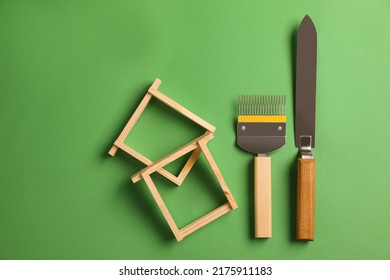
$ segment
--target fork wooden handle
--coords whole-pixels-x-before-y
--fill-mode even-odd
[[[255,238],[268,238],[272,237],[272,214],[271,179],[271,158],[266,156],[256,156],[254,160],[254,198]]]
[[[316,167],[316,163],[315,159],[305,159],[299,158],[298,161],[297,196],[297,239],[310,241],[314,240],[314,230],[315,198],[315,185]]]

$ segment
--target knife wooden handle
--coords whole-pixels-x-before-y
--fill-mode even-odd
[[[271,157],[261,156],[263,157],[256,156],[254,160],[254,208],[255,214],[254,212],[255,224],[254,222],[255,230],[255,238],[268,238],[272,237],[272,214],[271,179]]]
[[[315,197],[315,185],[316,167],[316,163],[315,159],[305,159],[299,158],[298,161],[297,196],[297,239],[310,241],[314,240],[314,229]]]

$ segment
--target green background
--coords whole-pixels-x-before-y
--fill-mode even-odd
[[[389,119],[390,103],[390,4],[389,0],[359,1],[158,1],[2,0],[0,9],[0,259],[390,259]],[[215,137],[208,145],[238,204],[238,208],[177,243],[143,181],[133,185],[129,177],[143,166],[121,151],[112,159],[107,152],[148,88],[157,76],[162,80],[161,91],[216,127]],[[308,13],[316,24],[318,36],[317,125],[317,146],[314,151],[317,162],[316,233],[314,242],[295,242],[294,228],[297,150],[294,146],[293,102],[296,31],[301,20]],[[253,156],[236,147],[235,125],[238,94],[287,94],[287,145],[272,155],[273,211],[273,238],[266,240],[253,239]],[[200,134],[197,127],[157,102],[152,102],[126,142],[155,160]],[[224,199],[204,159],[200,158],[182,187],[176,189],[158,175],[153,177],[178,225],[182,226],[223,203]],[[166,168],[177,170],[177,164]]]

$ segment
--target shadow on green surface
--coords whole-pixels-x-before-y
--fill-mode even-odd
[[[144,93],[143,95],[142,92],[146,93],[148,91],[149,87],[149,86],[146,87],[138,91],[141,94],[129,94],[129,101],[125,103],[128,104],[128,111],[127,109],[128,114],[123,118],[122,117],[121,123],[117,124],[112,130],[112,134],[111,137],[107,137],[107,146],[104,147],[102,151],[102,156],[103,158],[110,157],[108,153],[113,144],[116,140],[122,131],[132,115],[133,115],[136,109],[144,97]],[[134,100],[134,96],[138,96],[136,100]]]
[[[146,185],[142,181],[136,184],[132,183],[130,176],[145,167],[144,165],[135,159],[121,151],[118,151],[116,158],[122,162],[124,166],[128,165],[129,176],[124,179],[122,184],[118,186],[119,195],[126,197],[127,201],[128,201],[129,211],[137,211],[144,220],[146,224],[150,225],[153,229],[152,231],[156,232],[166,241],[175,241],[172,233],[168,225],[159,211],[153,198]]]
[[[159,211],[154,200],[150,194],[150,192],[148,196],[147,192],[149,192],[147,188],[144,184],[133,184],[130,180],[126,182],[126,179],[118,188],[120,196],[125,196],[128,202],[129,211],[138,211],[137,215],[141,216],[144,221],[148,226],[152,228],[152,231],[156,233],[156,235],[164,241],[169,242],[176,241],[168,225]],[[134,225],[135,231],[138,226]],[[129,223],[131,222],[129,219]]]
[[[297,155],[291,163],[289,170],[289,183],[288,187],[289,191],[289,208],[290,215],[289,219],[290,223],[289,227],[290,229],[290,239],[293,243],[293,241],[297,241],[296,236],[296,218],[297,196],[297,163],[298,153]]]

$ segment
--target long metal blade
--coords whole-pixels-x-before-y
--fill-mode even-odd
[[[295,119],[295,146],[301,148],[304,146],[310,148],[315,148],[315,119],[316,97],[316,75],[317,53],[317,33],[313,22],[310,17],[306,15],[299,26],[297,38],[296,74],[296,88]]]

